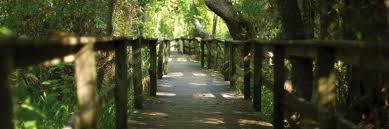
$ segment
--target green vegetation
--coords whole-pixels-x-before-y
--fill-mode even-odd
[[[389,0],[286,0],[97,0],[93,1],[67,0],[0,0],[0,38],[9,37],[40,39],[49,37],[74,36],[99,36],[163,38],[195,37],[234,40],[256,39],[265,40],[308,40],[312,39],[335,40],[358,40],[378,42],[388,41],[388,26],[387,11]],[[60,128],[67,124],[73,115],[78,112],[75,89],[74,64],[70,63],[61,63],[50,66],[42,64],[19,69],[13,72],[11,80],[15,107],[16,127],[23,129],[31,129],[38,128],[49,129]],[[388,118],[389,99],[388,95],[386,78],[388,73],[380,71],[371,71],[360,68],[354,64],[346,64],[342,61],[336,59],[336,69],[337,79],[336,96],[337,110],[346,110],[342,115],[360,127],[371,125],[376,128],[383,127]],[[290,93],[311,102],[316,102],[312,82],[305,82],[314,78],[313,72],[316,68],[316,60],[292,56],[286,58],[286,80],[295,85]],[[267,121],[272,121],[273,103],[273,87],[274,83],[272,69],[274,64],[270,58],[263,61],[262,111],[260,117]],[[112,52],[98,52],[97,60],[99,81],[101,86],[99,91],[105,91],[112,87],[114,79],[114,58]],[[114,112],[113,99],[101,107],[99,128],[114,128]],[[234,88],[243,93],[243,57],[242,49],[237,48],[232,51],[235,55],[234,60],[237,66],[236,73],[232,78],[237,81]],[[148,98],[147,84],[149,69],[149,49],[143,47],[142,52],[143,79],[145,88],[144,97]],[[222,44],[206,46],[206,54],[218,55],[215,64],[223,64],[222,59],[225,52]],[[132,104],[132,90],[130,87],[128,105],[130,114],[135,110]],[[285,116],[292,129],[299,121],[290,120],[288,115],[294,113],[288,112]],[[366,98],[367,103],[357,103],[355,101]],[[268,51],[265,56],[272,56],[272,52]],[[216,66],[216,70],[222,70],[221,66]],[[365,80],[360,78],[364,76],[370,76]],[[199,50],[199,45],[193,47]],[[366,60],[359,59],[360,63]],[[205,62],[206,66],[211,62]],[[351,84],[353,80],[357,84]],[[376,86],[371,90],[371,86]],[[252,53],[250,49],[250,58]],[[374,105],[370,107],[365,105]],[[211,34],[216,31],[215,35]]]

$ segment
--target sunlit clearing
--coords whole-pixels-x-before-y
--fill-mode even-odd
[[[227,85],[227,82],[223,80],[224,81],[216,80],[216,79],[212,81],[214,86],[223,86]]]
[[[181,72],[172,72],[168,74],[167,77],[182,77],[185,75]]]
[[[61,128],[64,129],[72,129],[72,127],[68,126],[63,127],[65,128]]]
[[[195,122],[197,122],[209,124],[224,124],[225,123],[223,119],[224,118],[206,118],[202,120],[195,120]]]
[[[157,96],[168,96],[169,97],[176,96],[176,94],[175,93],[161,92],[157,92]]]
[[[186,58],[180,57],[178,59],[177,57],[177,62],[188,62],[188,60]]]
[[[168,60],[170,63],[173,59],[174,58],[168,58]]]
[[[331,103],[336,100],[336,75],[332,73],[332,74],[329,75],[329,77],[322,77],[320,78],[318,84],[319,82],[319,95],[320,101],[319,99],[319,104],[326,104]]]
[[[92,37],[81,37],[80,40],[81,43],[83,44],[87,43],[96,42],[96,39]]]
[[[159,86],[164,87],[175,87],[173,85],[167,84],[159,84]]]
[[[221,93],[221,96],[226,99],[242,99],[243,97],[243,96],[232,93]]]
[[[73,62],[75,60],[75,56],[73,55],[69,55],[64,57],[64,61],[67,63]]]
[[[167,113],[157,112],[145,112],[141,114],[144,115],[153,116],[164,117],[168,117],[168,114]]]
[[[192,95],[194,96],[192,97],[197,98],[215,98],[215,96],[211,93],[197,93]]]
[[[242,125],[257,125],[270,127],[273,125],[271,123],[262,121],[252,120],[243,119],[239,119],[239,124]]]
[[[58,64],[62,61],[61,60],[60,58],[54,58],[54,59],[46,61],[43,63],[45,66],[57,65]]]
[[[193,75],[197,77],[204,77],[208,75],[204,73],[192,72]]]
[[[206,86],[208,84],[204,83],[200,83],[192,82],[187,83],[190,85],[197,86]]]
[[[70,45],[76,45],[78,40],[77,39],[76,37],[69,37],[67,38],[63,38],[62,41],[63,39],[62,43],[63,42]]]
[[[284,84],[284,88],[287,92],[292,93],[293,89],[293,86],[290,80],[286,80]]]

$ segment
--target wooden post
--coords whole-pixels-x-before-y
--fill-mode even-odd
[[[212,46],[211,48],[212,44],[210,41],[206,41],[207,51],[208,55],[207,56],[207,63],[208,61],[207,65],[207,69],[211,69],[213,64],[212,59],[212,55],[213,57],[212,52]]]
[[[218,50],[218,45],[219,45],[217,40],[213,40],[212,42],[211,40],[211,46],[212,44],[211,50],[210,48],[212,54],[211,55],[213,56],[213,60],[212,65],[213,69],[217,71],[219,70],[218,67],[219,67],[218,63],[219,65],[218,58],[219,55]]]
[[[230,66],[230,62],[229,58],[231,53],[230,52],[229,44],[230,45],[226,40],[224,43],[224,66],[223,70],[224,68],[224,77],[225,81],[230,81],[230,70],[231,72]]]
[[[7,48],[0,48],[1,53],[0,56],[0,100],[1,104],[0,109],[0,128],[5,129],[14,129],[14,125],[13,118],[14,118],[13,113],[13,105],[11,92],[10,79],[11,73],[13,70],[13,60],[11,52],[11,50]]]
[[[292,57],[288,57],[290,62],[291,62],[292,66],[291,72],[291,76],[292,84],[296,91],[297,95],[302,97],[307,100],[311,100],[313,89],[313,71],[312,73],[313,65],[313,60],[309,58],[305,58],[290,56]]]
[[[201,48],[199,49],[201,49],[200,52],[201,67],[204,68],[205,64],[205,41],[200,41]]]
[[[193,55],[193,47],[194,49],[193,45],[194,47],[193,42],[195,42],[191,39],[186,39],[188,40],[189,50],[189,55]]]
[[[169,58],[171,54],[171,41],[168,41],[167,44],[167,49],[166,47],[168,54]]]
[[[77,123],[76,127],[80,129],[88,129],[97,128],[97,122],[98,118],[97,116],[98,104],[97,83],[96,79],[97,77],[96,72],[96,68],[94,48],[94,44],[87,44],[78,52],[76,57],[75,64],[75,75],[77,87],[77,95],[78,103],[80,110],[80,116],[79,114],[80,121],[75,123]]]
[[[178,40],[180,48],[180,51],[183,55],[183,48],[184,48],[182,40],[180,43],[180,40]]]
[[[134,61],[133,68],[133,77],[134,95],[134,108],[137,109],[142,109],[143,107],[143,97],[142,74],[142,62],[141,45],[144,39],[137,39],[139,40],[135,40],[132,44],[133,54],[133,63]]]
[[[164,47],[163,42],[165,41],[160,41],[159,44],[158,60],[158,79],[162,79],[163,73],[163,55]]]
[[[230,77],[231,77],[230,81],[230,85],[231,87],[235,87],[236,85],[235,86],[236,82],[235,76],[236,70],[236,66],[234,58],[235,58],[235,54],[234,45],[232,44],[229,45],[230,53],[229,61],[230,63]]]
[[[248,43],[244,44],[243,49],[243,63],[244,75],[243,76],[244,80],[244,99],[249,100],[251,99],[251,91],[250,87],[251,89],[250,80],[251,76],[250,63],[250,58],[251,58],[249,54],[250,52],[250,50],[251,44],[246,44]]]
[[[157,64],[156,45],[156,40],[154,40],[149,42],[150,58],[150,70],[149,74],[150,78],[150,96],[156,96],[157,86],[157,79],[156,74],[157,74],[156,70]]]
[[[116,46],[115,53],[115,79],[116,85],[114,90],[115,94],[114,93],[115,101],[115,106],[116,112],[115,110],[116,116],[116,129],[124,129],[128,128],[127,125],[127,93],[129,83],[128,79],[128,75],[127,73],[128,71],[127,58],[128,60],[126,43],[125,41],[121,41],[119,42],[115,42],[115,48]]]
[[[183,46],[183,54],[187,54],[187,48],[185,40],[182,38],[179,40],[182,42]]]
[[[332,129],[336,128],[336,123],[334,115],[336,107],[336,76],[333,71],[334,67],[335,58],[334,54],[334,50],[329,48],[319,48],[317,52],[316,68],[315,75],[316,73],[315,83],[316,89],[318,94],[317,103],[319,113],[318,117],[320,125],[320,129]]]
[[[253,95],[253,107],[255,111],[261,111],[261,101],[262,83],[262,60],[263,58],[262,47],[261,45],[256,43],[254,46],[255,46],[254,51],[254,75],[253,82],[254,80]]]
[[[283,116],[284,112],[283,111],[284,107],[282,103],[282,102],[284,99],[284,87],[285,77],[284,58],[285,54],[284,52],[284,48],[280,46],[275,46],[274,51],[274,67],[273,65],[274,77],[273,96],[274,105],[273,114],[273,125],[274,129],[282,129],[284,128],[283,121]]]
[[[168,54],[168,50],[166,49],[164,49],[163,54],[164,54],[163,57],[164,61],[163,64],[164,62],[163,70],[163,74],[166,75],[168,74],[168,61],[169,57]],[[164,48],[168,48],[167,47],[167,45],[169,41],[166,41],[162,44],[164,44]]]

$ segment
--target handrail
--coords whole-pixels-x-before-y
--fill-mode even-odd
[[[108,96],[113,93],[117,110],[116,121],[116,128],[123,128],[127,126],[127,95],[128,77],[127,59],[128,52],[126,47],[132,47],[133,69],[134,72],[142,72],[141,52],[140,49],[145,46],[152,51],[150,57],[154,61],[151,65],[150,74],[157,74],[157,53],[156,44],[163,44],[167,42],[157,42],[158,39],[151,38],[147,39],[142,37],[137,38],[123,37],[103,37],[97,38],[95,37],[70,36],[66,37],[58,37],[47,39],[20,39],[14,38],[0,39],[0,72],[0,90],[3,94],[0,94],[0,99],[8,102],[12,102],[12,96],[10,90],[9,78],[13,69],[35,64],[42,63],[53,59],[66,61],[65,57],[73,57],[66,62],[75,62],[75,76],[77,84],[77,95],[80,111],[73,116],[69,128],[97,128],[97,109],[108,100],[113,98]],[[115,82],[117,83],[107,91],[101,94],[97,92],[95,53],[97,51],[115,51],[116,63]],[[0,120],[2,120],[1,128],[13,128],[13,115],[3,115],[3,113],[13,114],[12,104],[4,103],[4,106],[0,107]],[[142,73],[134,73],[130,76],[134,80],[133,84],[135,89],[142,89],[141,82]],[[142,90],[133,92],[135,97],[137,94],[136,102],[134,106],[140,108],[143,101]],[[150,87],[156,89],[156,75],[149,75],[155,77],[150,79],[151,84]],[[166,59],[166,50],[159,50],[163,53],[162,57]],[[158,67],[162,69],[167,69],[164,67]]]
[[[282,106],[289,103],[283,103],[283,96],[287,96],[286,99],[294,99],[290,102],[308,105],[307,108],[313,108],[312,104],[290,95],[282,89],[285,79],[282,77],[284,73],[284,59],[293,56],[315,59],[317,65],[315,69],[319,69],[318,76],[314,81],[318,83],[320,77],[328,79],[328,73],[330,73],[336,60],[340,60],[347,64],[358,66],[370,70],[378,70],[389,71],[389,53],[385,50],[389,50],[389,44],[383,42],[363,41],[331,40],[273,40],[269,41],[256,39],[246,40],[230,40],[191,38],[159,39],[138,37],[139,38],[123,37],[84,37],[70,36],[68,37],[60,37],[48,39],[18,39],[14,38],[4,39],[0,39],[0,62],[5,62],[0,64],[0,98],[2,101],[11,102],[9,81],[9,77],[12,69],[40,63],[57,58],[61,60],[67,56],[74,56],[69,62],[75,62],[78,99],[80,103],[80,111],[77,115],[79,118],[76,123],[76,127],[90,127],[94,128],[96,125],[96,118],[91,121],[85,121],[90,114],[84,113],[88,110],[93,109],[95,114],[101,99],[96,91],[96,69],[94,60],[94,56],[95,51],[115,51],[118,60],[115,64],[118,69],[115,73],[116,79],[116,85],[103,96],[113,91],[115,95],[115,104],[119,105],[117,111],[119,111],[116,119],[117,128],[121,128],[126,126],[126,118],[125,107],[126,93],[123,93],[128,86],[127,73],[122,71],[127,71],[127,51],[126,47],[132,47],[132,57],[134,61],[133,72],[139,72],[132,75],[134,79],[135,98],[134,102],[136,108],[142,108],[143,96],[142,98],[141,75],[141,53],[140,48],[147,47],[152,51],[151,56],[152,67],[150,67],[151,88],[150,95],[155,97],[156,91],[156,78],[161,78],[166,72],[169,42],[181,40],[200,44],[201,67],[205,65],[205,48],[209,49],[214,46],[209,44],[224,45],[225,52],[224,59],[224,67],[229,70],[223,72],[227,80],[231,80],[231,85],[235,85],[236,80],[231,77],[236,75],[233,71],[237,65],[234,61],[234,48],[244,48],[243,56],[248,57],[250,49],[254,49],[254,75],[261,78],[261,62],[265,52],[272,52],[274,55],[275,79],[276,83],[274,87],[274,94],[280,98],[275,98],[275,113],[276,117],[275,124],[281,124]],[[244,84],[245,90],[250,90],[250,61],[245,59],[243,67],[244,73]],[[12,114],[12,104],[7,104],[3,107],[0,107],[0,112],[4,114]],[[212,60],[221,58],[216,58],[209,50],[207,56],[208,64],[208,68],[213,67],[218,63],[211,63]],[[0,119],[5,121],[13,119],[12,115],[0,115]],[[6,128],[12,128],[12,120],[0,126]],[[320,112],[323,110],[309,109],[320,114],[334,115],[327,112]],[[254,97],[254,105],[260,103],[260,98]],[[245,98],[250,99],[250,91],[245,91]],[[254,80],[254,85],[263,85],[259,80]],[[329,109],[333,108],[323,104],[318,107]],[[87,96],[81,96],[83,92],[88,92]],[[197,47],[182,47],[186,49],[192,49]],[[326,84],[317,86],[322,87],[329,86],[329,84]],[[256,111],[261,107],[255,106]],[[344,122],[348,120],[338,118]],[[254,90],[259,90],[256,86]],[[88,98],[87,102],[83,98]]]
[[[188,40],[200,44],[200,56],[201,66],[205,68],[205,62],[208,62],[206,67],[209,69],[219,65],[221,63],[214,63],[220,56],[224,57],[222,73],[232,86],[236,85],[237,80],[232,76],[238,76],[235,71],[236,67],[239,66],[243,68],[243,91],[245,99],[251,99],[251,93],[254,93],[253,104],[255,110],[261,111],[261,92],[262,82],[260,78],[263,76],[261,71],[263,59],[270,51],[271,54],[275,84],[272,86],[274,95],[273,125],[283,125],[283,116],[286,105],[289,110],[296,111],[302,113],[305,118],[316,120],[318,124],[332,122],[339,122],[350,128],[357,128],[356,124],[351,122],[335,112],[335,106],[331,103],[335,103],[337,97],[328,98],[328,96],[336,95],[335,81],[332,74],[335,63],[342,63],[358,67],[364,69],[374,71],[378,70],[388,72],[389,70],[389,44],[382,41],[377,42],[373,41],[359,41],[337,40],[273,40],[269,41],[256,39],[248,40],[227,40],[211,39],[189,38],[180,38],[179,40]],[[295,95],[284,90],[285,77],[285,59],[290,57],[297,57],[311,60],[312,65],[315,60],[314,72],[313,68],[300,74],[310,74],[316,76],[311,80],[307,80],[315,83],[317,98],[312,102],[308,101],[301,97]],[[215,50],[215,45],[224,45],[224,55],[215,55],[213,51]],[[235,62],[236,51],[237,48],[241,52],[242,65]],[[251,92],[251,84],[250,75],[255,75],[253,92]],[[254,70],[250,70],[250,58],[254,59]],[[183,47],[189,49],[193,47],[191,47]],[[208,52],[205,54],[206,48]],[[249,53],[252,49],[253,53]],[[328,89],[326,90],[318,90],[320,89]]]

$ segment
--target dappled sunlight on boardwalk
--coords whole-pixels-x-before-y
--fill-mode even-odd
[[[129,129],[269,129],[273,127],[269,121],[263,121],[259,119],[259,113],[253,111],[250,101],[243,100],[243,96],[236,93],[236,91],[229,89],[229,82],[224,81],[222,76],[216,72],[211,72],[201,69],[198,63],[185,58],[185,57],[173,54],[169,63],[169,73],[160,80],[158,82],[158,88],[157,97],[151,98],[145,102],[144,109],[136,112],[133,116],[130,117],[129,124]]]

